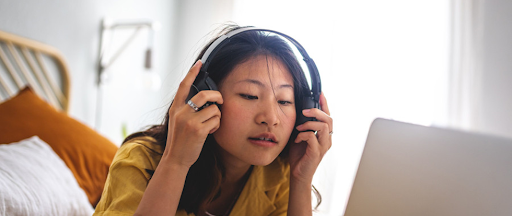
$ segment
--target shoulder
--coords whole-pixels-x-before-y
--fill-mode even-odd
[[[137,137],[126,142],[120,147],[110,167],[109,171],[101,199],[96,208],[95,215],[115,215],[126,214],[133,215],[142,197],[153,172],[158,164],[162,155],[163,147],[160,147],[154,139],[150,137]]]
[[[160,160],[164,150],[163,146],[159,145],[154,138],[147,136],[143,136],[134,138],[122,144],[115,156],[113,163],[113,165],[119,162],[128,162],[139,167],[147,169],[155,169],[158,164]]]
[[[139,136],[141,137],[136,137],[127,141],[121,145],[120,150],[139,150],[151,152],[151,153],[156,154],[162,155],[164,150],[163,146],[158,144],[156,140],[152,137],[148,136]]]
[[[122,144],[118,151],[118,155],[124,155],[129,156],[133,154],[142,154],[140,153],[151,155],[156,155],[160,156],[163,154],[164,148],[163,146],[159,145],[155,139],[149,136],[140,136],[142,137],[137,137],[129,140]]]

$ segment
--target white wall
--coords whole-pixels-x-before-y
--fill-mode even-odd
[[[71,71],[71,100],[70,115],[84,123],[95,128],[117,144],[122,142],[121,128],[124,123],[130,133],[137,131],[150,124],[160,123],[180,81],[188,70],[199,50],[212,36],[211,31],[225,22],[231,19],[232,0],[214,0],[210,1],[200,0],[127,0],[123,1],[105,0],[78,0],[74,1],[54,0],[0,0],[0,29],[12,33],[39,41],[55,47],[60,50],[66,59]],[[148,19],[160,22],[162,27],[155,35],[153,55],[153,70],[158,72],[162,80],[162,88],[157,92],[142,88],[139,77],[143,70],[143,56],[147,42],[147,31],[141,31],[126,50],[107,71],[110,79],[101,91],[102,98],[101,121],[96,124],[96,103],[98,87],[96,83],[97,75],[96,68],[100,34],[100,23],[105,16],[114,19]],[[127,30],[120,30],[116,35],[117,44],[121,44],[131,32]]]
[[[173,61],[172,62],[176,28],[176,2],[167,0],[125,0],[121,1],[109,0],[76,0],[72,1],[58,0],[0,0],[0,30],[12,33],[48,44],[59,49],[67,60],[71,73],[71,98],[70,115],[90,126],[94,126],[97,88],[96,84],[97,74],[95,66],[97,62],[101,20],[106,16],[116,19],[138,19],[142,18],[158,21],[162,24],[161,30],[155,34],[155,45],[153,66],[154,70],[161,74],[163,80],[174,80]],[[137,130],[144,124],[159,122],[161,114],[154,110],[159,106],[165,104],[164,99],[167,95],[156,92],[147,92],[121,85],[115,86],[115,82],[106,88],[104,95],[104,103],[103,120],[99,131],[118,144],[122,141],[121,132],[121,124],[126,123],[130,132]],[[143,61],[143,45],[147,43],[146,32],[141,32],[134,42],[116,62],[110,70],[119,77],[128,72],[142,71]],[[127,92],[122,95],[109,95],[114,91]],[[136,80],[131,82],[137,84]],[[130,109],[125,108],[130,105]]]
[[[178,8],[177,13],[178,21],[176,26],[178,30],[176,33],[176,46],[173,50],[176,54],[177,70],[188,71],[193,62],[204,45],[215,36],[215,32],[222,24],[231,20],[232,16],[232,0],[182,0],[177,3],[176,7]]]
[[[482,72],[483,74],[481,82],[482,89],[480,103],[477,129],[487,133],[491,133],[512,138],[512,1],[506,0],[485,0],[484,5],[483,23],[484,29],[483,35]]]

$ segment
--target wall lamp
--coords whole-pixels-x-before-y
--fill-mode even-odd
[[[106,78],[105,70],[113,64],[117,59],[125,50],[136,37],[139,32],[143,29],[148,29],[148,42],[146,51],[145,55],[144,66],[147,70],[152,68],[151,61],[152,51],[154,36],[154,32],[160,30],[160,25],[158,22],[143,20],[125,20],[115,21],[108,18],[104,18],[102,22],[101,28],[100,45],[99,51],[98,72],[98,84],[101,85]],[[106,43],[105,39],[107,35],[113,33],[117,29],[136,29],[123,44],[111,55],[107,56],[110,53],[108,49],[109,47]]]
[[[97,97],[95,116],[96,114],[95,124],[95,128],[98,129],[101,122],[102,98],[102,86],[108,78],[106,71],[118,58],[134,40],[139,32],[144,29],[148,29],[148,38],[147,49],[145,50],[144,65],[145,69],[142,82],[143,85],[153,90],[159,89],[161,85],[161,81],[158,73],[150,71],[152,67],[152,51],[154,36],[154,32],[159,30],[161,26],[159,22],[147,20],[114,20],[107,18],[103,18],[101,25],[101,30],[99,46],[98,64],[97,65],[98,76],[97,83],[99,88],[97,92]],[[114,32],[119,29],[134,29],[130,36],[115,50],[111,50]],[[111,40],[106,40],[107,36]]]

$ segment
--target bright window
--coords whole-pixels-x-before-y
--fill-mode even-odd
[[[425,125],[429,125],[445,121],[446,113],[449,24],[449,1],[438,0],[412,1],[404,0],[320,1],[264,0],[255,1],[243,0],[236,0],[233,9],[233,20],[241,25],[252,25],[278,30],[295,38],[304,46],[319,68],[322,80],[322,86],[327,98],[332,116],[335,120],[333,140],[333,146],[324,159],[315,176],[314,183],[322,195],[323,200],[318,215],[339,215],[343,214],[371,121],[377,117],[381,117]]]

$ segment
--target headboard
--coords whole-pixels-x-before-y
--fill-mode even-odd
[[[54,48],[42,43],[2,31],[0,31],[0,102],[4,101],[14,96],[20,90],[24,88],[28,85],[41,97],[58,109],[68,113],[69,103],[70,80],[68,67],[61,54]]]

